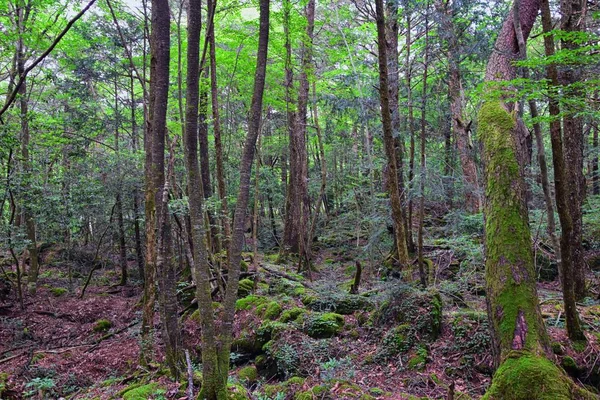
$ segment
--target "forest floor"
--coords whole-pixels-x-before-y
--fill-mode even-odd
[[[344,249],[323,247],[315,256],[317,269],[311,281],[293,272],[295,267],[275,263],[275,255],[261,257],[258,290],[253,294],[242,287],[237,307],[230,387],[232,399],[413,399],[418,398],[445,399],[451,391],[456,399],[479,398],[489,385],[493,368],[481,268],[465,268],[460,251],[443,244],[428,246],[427,257],[431,261],[430,290],[416,290],[416,280],[408,285],[395,279],[382,280],[380,266],[363,262],[363,277],[358,296],[347,294],[353,277],[359,249],[349,243]],[[69,292],[66,265],[56,261],[45,264],[36,296],[26,296],[24,312],[15,302],[0,303],[0,398],[145,399],[185,398],[186,376],[176,383],[168,378],[164,367],[157,363],[144,368],[139,365],[140,285],[119,287],[116,269],[105,269],[97,272],[83,299],[79,298],[80,287]],[[600,386],[600,302],[588,298],[579,308],[588,340],[588,345],[573,348],[566,337],[560,289],[556,282],[541,282],[537,288],[556,360],[575,380],[598,390]],[[197,314],[182,309],[181,322],[184,341],[192,356],[196,390],[199,383],[199,326]],[[156,318],[155,359],[161,361],[160,321]],[[189,301],[185,293],[181,291],[181,303]],[[416,264],[410,280],[416,278]]]

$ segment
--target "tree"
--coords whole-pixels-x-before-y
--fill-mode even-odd
[[[526,204],[526,193],[519,147],[522,132],[512,110],[512,105],[491,97],[486,99],[479,112],[478,127],[484,148],[486,191],[485,215],[487,308],[492,329],[493,347],[496,363],[499,367],[484,398],[493,399],[566,398],[564,399],[592,397],[578,389],[550,359],[549,343],[541,315],[537,296],[531,239]],[[514,13],[510,13],[506,19],[496,41],[495,51],[490,57],[486,73],[486,80],[490,88],[494,88],[499,80],[513,79],[516,75],[515,68],[510,59],[511,55],[519,53],[514,26]],[[518,6],[523,39],[527,39],[536,19],[540,6],[539,0],[521,0]]]
[[[407,267],[409,264],[409,258],[406,243],[404,219],[399,191],[397,163],[389,99],[388,70],[387,54],[385,46],[385,20],[383,4],[383,0],[376,0],[377,45],[378,49],[379,81],[379,90],[381,109],[381,116],[383,127],[384,146],[387,159],[387,171],[388,193],[390,198],[392,209],[392,217],[394,224],[394,241],[399,267]]]
[[[311,269],[307,257],[307,247],[311,245],[312,240],[308,237],[309,233],[309,221],[310,212],[308,192],[308,156],[306,143],[307,129],[307,115],[309,88],[309,77],[312,73],[312,45],[314,31],[315,1],[309,0],[305,8],[305,13],[307,21],[305,41],[304,39],[300,51],[302,55],[300,74],[298,78],[299,85],[297,107],[290,124],[289,131],[289,181],[287,189],[286,212],[282,249],[282,253],[289,252],[299,254],[299,265],[304,261],[306,270]],[[291,64],[286,76],[288,80],[291,76]],[[292,49],[287,48],[288,56]]]
[[[576,182],[570,182],[567,174],[566,159],[564,151],[562,129],[560,119],[560,107],[557,92],[559,85],[557,66],[552,62],[547,65],[547,76],[549,84],[549,113],[551,118],[550,125],[550,132],[552,147],[552,157],[554,169],[555,193],[558,214],[562,230],[560,244],[563,297],[568,334],[571,340],[586,340],[581,328],[576,304],[575,285],[576,274],[574,273],[573,252],[573,244],[576,233],[574,226],[574,217],[569,203],[575,199],[569,196],[569,188],[573,186]],[[552,23],[548,0],[542,0],[541,4],[542,12],[542,23],[545,33],[544,39],[545,55],[550,58],[554,55],[554,39],[551,33]]]
[[[194,265],[197,297],[202,329],[202,354],[203,376],[202,390],[199,397],[203,399],[214,400],[226,398],[226,390],[235,311],[235,305],[239,284],[241,253],[244,241],[244,228],[249,200],[250,178],[256,143],[259,133],[266,73],[269,26],[269,0],[260,0],[260,17],[259,38],[253,95],[249,113],[248,129],[240,167],[240,183],[233,224],[233,232],[228,253],[228,277],[221,315],[217,316],[213,312],[210,282],[211,274],[206,255],[206,236],[202,214],[202,197],[199,190],[200,174],[197,158],[197,141],[195,137],[195,128],[198,103],[197,93],[198,89],[197,73],[198,53],[200,1],[190,1],[190,8],[188,12],[188,35],[192,41],[189,48],[188,60],[187,93],[186,124],[186,161],[190,186],[189,192],[190,198],[189,202],[194,242]],[[219,317],[220,324],[216,324]]]
[[[482,208],[477,169],[471,148],[470,131],[471,123],[466,120],[464,109],[464,92],[460,67],[460,50],[457,29],[454,24],[453,17],[455,2],[444,2],[438,1],[436,6],[441,16],[439,31],[440,38],[444,39],[446,43],[445,49],[448,61],[448,93],[450,101],[451,126],[455,136],[465,184],[465,207],[470,212],[478,212]]]
[[[584,141],[583,118],[577,115],[579,110],[567,102],[563,108],[563,123],[564,137],[563,144],[565,163],[570,167],[566,169],[566,176],[568,188],[568,204],[572,222],[573,232],[568,239],[571,252],[572,272],[574,283],[574,295],[577,300],[581,300],[585,297],[587,292],[585,278],[586,264],[584,258],[584,252],[582,244],[582,208],[586,189],[585,178],[583,173],[584,155]],[[563,50],[576,50],[579,46],[578,41],[572,36],[584,30],[586,1],[581,0],[560,0],[561,20],[561,29],[566,35],[561,42]],[[567,97],[575,99],[583,96],[582,90],[578,87],[582,79],[582,66],[570,65],[559,72],[559,80]]]

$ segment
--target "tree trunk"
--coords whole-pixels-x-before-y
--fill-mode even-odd
[[[487,305],[492,330],[493,348],[496,364],[500,366],[493,377],[492,384],[483,399],[513,399],[552,398],[571,399],[588,397],[549,359],[549,343],[542,318],[537,295],[532,245],[526,203],[526,189],[522,167],[519,161],[519,144],[521,131],[512,110],[501,101],[488,99],[480,109],[478,129],[483,142],[486,188],[485,217]],[[495,51],[490,57],[486,74],[493,89],[493,81],[513,79],[515,75],[511,63],[501,59],[518,53],[513,21],[514,13],[510,13],[496,41]],[[520,13],[520,22],[524,39],[528,37],[538,13],[541,0],[523,0],[515,7]]]
[[[413,253],[415,249],[412,231],[412,217],[413,209],[412,194],[411,194],[413,185],[414,175],[415,145],[414,118],[412,95],[412,66],[410,58],[412,39],[411,31],[412,27],[411,20],[411,13],[408,8],[406,11],[406,59],[405,59],[407,94],[408,122],[408,130],[410,138],[409,159],[409,165],[407,189],[408,194],[407,215],[405,223],[406,230],[405,234],[407,242],[407,248],[409,252]]]
[[[223,163],[223,151],[221,135],[221,126],[218,97],[218,87],[216,67],[216,56],[214,30],[214,23],[210,22],[208,30],[209,53],[210,65],[211,105],[212,106],[213,126],[215,149],[215,158],[217,186],[218,193],[221,204],[221,214],[220,218],[223,232],[222,247],[227,251],[229,247],[229,241],[231,237],[231,229],[225,179],[225,175]],[[214,11],[217,0],[207,0],[208,9]]]
[[[150,61],[150,108],[148,137],[145,144],[146,150],[146,164],[145,168],[146,182],[146,192],[145,196],[146,210],[146,266],[142,329],[142,363],[150,355],[145,352],[152,350],[152,340],[151,335],[156,295],[155,281],[156,277],[157,245],[157,230],[160,219],[160,206],[164,182],[164,149],[166,126],[166,112],[168,99],[170,34],[169,29],[170,18],[168,0],[152,0],[151,16]]]
[[[25,193],[29,192],[31,188],[32,172],[31,161],[29,156],[30,136],[28,108],[29,110],[27,87],[27,83],[25,75],[25,48],[23,39],[29,14],[29,6],[19,2],[16,8],[17,14],[18,33],[16,61],[18,75],[23,81],[18,91],[20,112],[21,142],[21,154],[24,188]],[[36,234],[36,225],[34,217],[26,200],[20,206],[27,238],[29,242],[27,248],[29,252],[30,260],[30,267],[27,281],[30,294],[35,295],[37,288],[37,283],[39,271],[39,265]]]
[[[133,187],[133,206],[134,228],[136,258],[138,269],[139,279],[144,281],[144,266],[142,244],[140,225],[139,219],[140,215],[139,206],[140,208],[140,202],[137,187]],[[135,103],[134,80],[132,73],[130,80],[131,111],[132,150],[137,155],[138,147],[138,140]]]
[[[119,124],[120,122],[118,104],[118,85],[117,78],[115,75],[114,88],[115,136],[115,150],[117,162],[116,170],[118,179],[117,186],[117,192],[115,200],[117,217],[117,224],[119,248],[119,261],[121,269],[121,276],[119,284],[122,286],[127,284],[128,275],[126,243],[123,212],[122,191],[122,175],[119,149],[120,147],[120,139]]]
[[[383,4],[383,0],[376,0],[376,12],[377,34],[378,53],[379,73],[379,90],[383,128],[384,146],[387,159],[388,191],[390,198],[392,210],[392,217],[394,224],[394,228],[396,252],[400,268],[408,267],[409,263],[409,257],[406,242],[404,219],[400,197],[398,183],[397,162],[394,143],[392,122],[389,101],[389,92],[387,64],[387,53],[385,47],[385,21]]]
[[[593,125],[592,152],[593,150],[592,161],[592,173],[593,191],[593,195],[600,195],[600,187],[598,154],[599,152],[598,127],[598,123],[594,121]]]
[[[305,255],[300,252],[307,249],[309,205],[308,192],[308,157],[306,143],[307,110],[309,90],[308,76],[311,72],[312,54],[312,44],[314,28],[315,0],[309,0],[305,9],[305,14],[307,19],[306,38],[301,47],[302,61],[302,68],[298,79],[299,83],[297,109],[294,115],[293,124],[289,129],[289,154],[290,178],[287,190],[286,213],[282,252],[298,253],[301,260]],[[287,59],[290,64],[286,66],[286,80],[291,76],[291,60]],[[286,41],[287,55],[291,55],[291,45]],[[286,81],[287,85],[292,83]]]
[[[240,166],[240,186],[234,214],[233,231],[228,254],[228,279],[220,325],[220,330],[216,331],[210,294],[210,272],[202,250],[203,246],[195,246],[195,263],[197,267],[197,292],[202,328],[203,385],[199,398],[211,400],[225,399],[227,394],[226,388],[233,331],[233,321],[235,313],[235,303],[239,286],[241,254],[244,242],[245,223],[249,199],[251,172],[257,138],[259,133],[266,73],[269,27],[269,0],[260,0],[260,19],[259,38],[253,96],[249,113],[248,130]],[[200,244],[204,238],[204,232],[202,228],[200,209],[201,201],[196,201],[199,196],[197,192],[194,199],[190,198],[190,213],[196,214],[193,226],[195,240]],[[194,152],[195,144],[187,137],[187,150],[186,159],[189,165],[188,174],[197,181],[199,174]],[[188,99],[193,99],[194,89],[190,87],[190,72],[188,78]],[[195,0],[189,2],[199,9],[200,2]],[[188,113],[195,102],[188,100]],[[193,64],[189,57],[193,56],[188,53],[188,66]],[[188,21],[188,26],[194,25],[193,21]],[[189,15],[197,15],[194,11]]]
[[[427,287],[427,274],[425,271],[423,250],[424,220],[425,187],[426,173],[426,157],[425,153],[426,147],[426,117],[427,95],[427,86],[429,55],[429,51],[428,47],[429,43],[429,3],[427,3],[427,8],[425,11],[425,39],[424,50],[425,54],[424,59],[423,86],[421,110],[420,154],[420,169],[419,192],[419,200],[418,235],[417,239],[418,243],[418,263],[421,286]]]
[[[480,211],[482,207],[477,169],[473,155],[470,137],[470,124],[465,120],[464,111],[464,93],[462,85],[462,77],[460,69],[460,49],[455,27],[452,18],[452,6],[447,1],[443,5],[439,1],[437,6],[441,16],[440,35],[446,42],[447,48],[446,52],[449,66],[448,87],[450,102],[451,125],[455,136],[463,174],[464,184],[465,206],[468,212],[475,213]]]
[[[583,118],[575,115],[578,111],[577,106],[573,106],[567,101],[563,110],[563,119],[564,139],[563,144],[565,160],[565,164],[569,166],[566,171],[566,175],[568,190],[567,199],[572,220],[573,230],[570,240],[572,267],[572,274],[574,281],[574,295],[577,300],[582,300],[586,295],[586,287],[585,280],[586,266],[582,244],[582,208],[586,189],[583,171],[584,147]],[[561,30],[567,33],[575,33],[584,30],[585,15],[583,15],[586,4],[583,0],[561,0],[560,4],[561,18]],[[576,86],[582,81],[582,68],[577,65],[571,65],[562,69],[559,76],[560,82],[563,86],[563,96],[574,99],[584,99],[584,90]],[[561,40],[562,48],[566,50],[575,50],[581,46],[575,41],[566,37]]]
[[[547,76],[549,83],[549,113],[552,118],[550,128],[556,197],[557,209],[562,230],[561,241],[561,258],[563,294],[567,332],[571,340],[586,340],[581,328],[576,307],[575,286],[574,282],[572,246],[574,234],[573,219],[569,205],[570,200],[569,195],[569,184],[565,159],[560,120],[558,119],[560,114],[559,102],[557,94],[559,84],[558,77],[558,72],[555,64],[548,64],[547,69]],[[542,0],[542,23],[545,34],[544,39],[546,57],[552,57],[554,53],[554,39],[551,33],[552,27],[552,20],[548,0]]]

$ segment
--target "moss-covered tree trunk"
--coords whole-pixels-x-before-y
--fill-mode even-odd
[[[521,140],[519,124],[513,107],[498,100],[487,99],[480,110],[478,118],[478,131],[483,143],[486,188],[484,212],[485,217],[487,306],[492,332],[495,360],[499,367],[494,376],[491,386],[483,399],[564,399],[593,398],[574,384],[549,358],[548,340],[538,302],[533,254],[526,202],[526,188],[523,177]],[[519,53],[511,12],[500,33],[487,70],[488,82],[515,78],[514,66],[506,58]],[[520,23],[525,41],[537,17],[541,0],[521,0],[519,8]]]

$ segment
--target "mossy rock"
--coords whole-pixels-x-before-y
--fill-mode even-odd
[[[258,343],[260,343],[262,347],[269,341],[276,337],[278,333],[282,332],[289,328],[288,324],[276,321],[269,321],[264,322],[257,330],[257,337]]]
[[[403,324],[410,324],[414,335],[419,337],[421,340],[432,341],[436,340],[439,336],[441,332],[442,322],[442,300],[440,294],[435,291],[422,291],[414,289],[408,286],[399,286],[387,293],[387,298],[382,303],[380,307],[372,315],[373,324],[377,326],[389,326],[390,323],[398,325]]]
[[[573,358],[569,356],[564,356],[561,362],[561,365],[566,372],[570,375],[574,377],[578,377],[583,371],[584,370],[578,366],[577,362]]]
[[[152,398],[152,396],[161,390],[160,386],[156,383],[152,383],[144,384],[135,384],[121,391],[118,397],[122,397],[123,400],[146,400]]]
[[[277,278],[272,280],[269,289],[269,293],[274,295],[278,294],[282,294],[290,296],[300,296],[306,292],[305,287],[299,282],[294,281],[284,278]],[[298,280],[303,279],[302,275],[297,275]]]
[[[247,391],[242,385],[238,384],[228,384],[227,389],[228,387],[227,399],[230,400],[248,400],[252,398],[249,396]]]
[[[410,335],[410,324],[402,324],[392,328],[387,331],[384,336],[381,344],[378,349],[376,356],[377,360],[386,360],[398,354],[407,352],[413,346],[413,339]]]
[[[235,338],[232,343],[232,351],[243,354],[247,354],[251,355],[260,353],[264,343],[258,339],[256,334],[251,334],[246,331],[242,331],[239,337]]]
[[[252,295],[253,294],[246,296],[237,300],[235,305],[236,311],[245,310],[249,310],[267,302],[266,298],[262,296]]]
[[[100,319],[95,322],[93,329],[96,332],[105,332],[109,330],[112,326],[112,322],[106,319]]]
[[[552,342],[551,345],[552,350],[554,354],[559,355],[563,355],[564,353],[564,348],[561,343],[557,342]]]
[[[238,371],[238,377],[240,381],[245,382],[250,384],[255,383],[258,379],[258,372],[256,367],[252,365],[251,366],[247,366],[242,368]]]
[[[56,288],[51,288],[50,291],[54,297],[60,297],[67,293],[68,291],[67,289],[58,287],[54,287]]]
[[[254,282],[250,279],[246,278],[239,281],[238,296],[238,298],[242,298],[246,297],[251,294],[254,290]]]
[[[319,313],[308,316],[305,320],[305,330],[308,335],[314,338],[329,338],[334,336],[340,332],[344,325],[344,317],[340,314],[329,312],[331,313]]]
[[[491,386],[481,400],[570,400],[577,399],[581,400],[598,399],[595,395],[578,387],[555,365],[548,359],[530,354],[515,351],[503,362],[494,375]]]
[[[319,399],[323,398],[329,392],[329,388],[325,385],[319,385],[305,391],[297,392],[294,396],[294,400],[308,400]]]
[[[273,320],[277,319],[283,310],[280,304],[276,301],[271,301],[271,302],[263,304],[257,308],[257,313],[265,318],[269,320]]]
[[[293,307],[295,308],[284,310],[282,313],[279,319],[280,322],[289,322],[297,320],[298,317],[306,313],[306,310],[300,307]]]
[[[288,387],[293,386],[300,386],[304,384],[305,380],[305,378],[304,378],[296,376],[289,378],[288,380],[284,382],[284,386]]]
[[[330,311],[344,315],[349,315],[359,310],[368,311],[373,309],[374,305],[370,300],[362,296],[358,295],[342,294],[344,295],[331,295],[318,297],[306,305],[312,310],[317,311]]]

